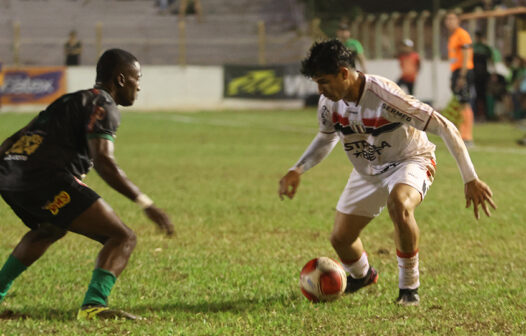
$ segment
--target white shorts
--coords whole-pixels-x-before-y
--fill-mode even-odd
[[[411,159],[413,160],[403,161],[397,166],[380,175],[374,176],[361,176],[354,168],[351,173],[347,184],[339,199],[336,209],[341,213],[357,215],[367,217],[375,217],[379,215],[385,206],[389,195],[396,184],[406,184],[416,189],[421,194],[422,200],[432,183],[428,176],[427,166],[430,162],[429,159]]]

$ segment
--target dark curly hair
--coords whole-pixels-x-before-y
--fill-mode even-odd
[[[134,55],[127,51],[120,49],[116,48],[106,50],[99,59],[97,63],[96,70],[96,82],[106,82],[112,80],[115,73],[119,71],[123,71],[125,67],[131,65],[138,60]]]
[[[307,56],[301,63],[301,73],[305,76],[311,78],[328,74],[336,75],[341,67],[355,68],[354,54],[349,49],[338,40],[333,39],[328,41],[315,42],[312,46]]]

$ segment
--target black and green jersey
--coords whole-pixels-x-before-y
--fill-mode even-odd
[[[96,137],[107,139],[113,141],[120,122],[120,113],[112,97],[105,91],[98,88],[83,90],[62,96],[42,111],[28,129],[21,133],[14,145],[0,159],[0,190],[30,190],[45,184],[51,178],[60,174],[69,174],[79,178],[88,172],[92,165],[88,144],[88,139]]]

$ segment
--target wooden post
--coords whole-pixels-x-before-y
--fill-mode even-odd
[[[389,37],[389,42],[388,46],[389,48],[387,58],[396,57],[397,53],[397,48],[395,34],[395,24],[398,19],[401,15],[397,12],[393,12],[390,16],[387,23],[387,34]]]
[[[381,13],[378,17],[375,23],[375,28],[374,32],[375,34],[374,38],[375,44],[375,58],[378,59],[382,59],[383,57],[383,50],[382,45],[384,25],[385,21],[387,20],[389,16],[385,13]]]
[[[468,32],[470,35],[473,41],[475,40],[475,34],[477,30],[477,19],[473,18],[475,19],[470,19],[468,25]],[[476,7],[473,12],[478,13],[483,12],[483,9],[480,7]]]
[[[434,104],[436,104],[438,100],[438,69],[440,57],[440,31],[441,33],[440,26],[445,15],[447,11],[441,9],[434,13],[432,20],[432,32],[433,38],[432,53],[432,57],[433,63],[431,76],[432,90],[433,94],[432,99]]]
[[[376,18],[377,17],[373,14],[368,14],[364,22],[364,26],[362,30],[362,34],[363,38],[362,44],[364,48],[364,53],[368,59],[369,57],[370,59],[372,52],[371,54],[370,41],[370,28],[371,24]]]
[[[402,28],[402,38],[405,39],[412,39],[411,34],[411,25],[413,20],[417,17],[417,13],[414,11],[409,11],[404,18]]]
[[[96,53],[96,57],[95,61],[96,63],[98,59],[101,55],[103,51],[102,45],[103,33],[103,26],[102,22],[97,22],[95,28],[96,32],[95,41]]]
[[[261,20],[257,22],[258,32],[258,59],[259,65],[265,65],[266,63],[266,31],[265,22]]]
[[[20,43],[21,45],[20,38],[20,22],[16,21],[13,24],[13,61],[15,65],[16,66],[20,66]]]
[[[420,13],[420,15],[417,20],[416,26],[417,34],[417,39],[416,43],[417,51],[420,55],[420,56],[423,60],[425,57],[425,27],[424,22],[428,19],[430,15],[430,11],[424,11]]]
[[[178,44],[179,46],[179,58],[178,63],[183,66],[187,66],[186,37],[186,25],[185,20],[181,20],[178,22],[179,36]]]

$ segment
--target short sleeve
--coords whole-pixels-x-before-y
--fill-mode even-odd
[[[107,97],[107,94],[101,92],[94,97],[91,113],[88,119],[87,130],[87,135],[88,139],[95,138],[101,138],[114,141],[116,137],[116,132],[120,123],[120,113],[117,108],[111,97]]]
[[[460,36],[459,34],[459,38],[458,42],[460,47],[462,48],[466,48],[471,47],[472,43],[471,37],[470,37],[469,33],[463,30],[462,29]]]

